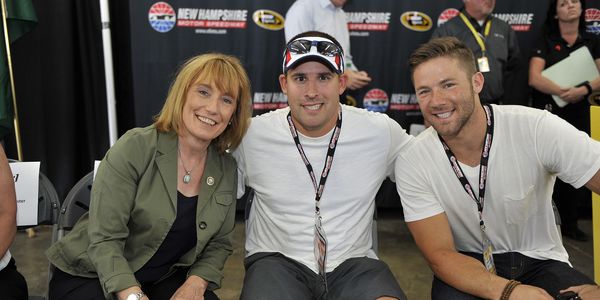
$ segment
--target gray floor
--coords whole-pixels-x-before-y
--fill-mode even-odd
[[[378,222],[379,250],[379,257],[388,264],[407,295],[409,299],[430,299],[429,292],[431,285],[431,272],[415,245],[399,212],[380,213]],[[51,227],[39,227],[37,231],[37,236],[33,238],[28,238],[25,232],[19,232],[13,245],[11,252],[17,261],[18,268],[27,279],[30,295],[44,295],[47,289],[47,273],[48,263],[42,252],[49,246],[51,238]],[[225,268],[225,277],[223,287],[216,292],[222,300],[238,299],[242,284],[244,273],[243,266],[244,224],[240,220],[236,225],[234,252],[232,256],[227,262]],[[569,253],[573,266],[593,278],[593,247],[592,242],[581,242],[565,239],[564,243]],[[580,228],[591,236],[592,227],[591,220],[581,220]]]

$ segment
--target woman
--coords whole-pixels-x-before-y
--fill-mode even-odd
[[[578,0],[554,0],[550,5],[544,27],[543,35],[533,49],[529,69],[529,83],[533,88],[533,103],[535,107],[549,110],[567,121],[580,130],[590,133],[590,122],[588,97],[592,92],[600,89],[600,78],[571,87],[561,87],[541,75],[542,71],[565,58],[572,52],[584,46],[588,47],[596,63],[596,67],[600,70],[600,45],[598,39],[595,35],[587,33],[585,29],[585,3]],[[577,213],[578,199],[582,200],[591,198],[589,190],[585,188],[575,189],[569,184],[557,180],[554,193],[554,198],[561,216],[563,235],[579,240],[586,241],[587,237],[577,226]],[[559,107],[550,95],[558,96],[568,103],[565,107]]]
[[[47,256],[56,269],[50,284],[49,293],[50,299],[98,299],[112,298],[130,300],[139,299],[218,299],[212,291],[220,286],[225,261],[232,251],[231,236],[234,226],[237,179],[236,163],[226,150],[237,147],[246,131],[251,114],[250,99],[250,84],[244,69],[236,58],[220,54],[204,54],[191,59],[183,65],[171,86],[165,103],[153,125],[128,131],[107,153],[100,165],[93,184],[90,211],[80,219],[72,231],[47,251]]]

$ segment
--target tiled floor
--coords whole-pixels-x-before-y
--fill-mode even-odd
[[[402,220],[400,210],[390,212],[380,212],[378,221],[379,255],[390,267],[409,299],[429,299],[432,274],[425,261],[416,247],[405,224]],[[17,262],[18,267],[28,281],[30,295],[44,295],[47,289],[47,273],[48,263],[42,252],[49,246],[52,234],[50,226],[37,229],[38,235],[34,238],[27,238],[26,232],[19,232],[11,250]],[[225,277],[222,288],[216,292],[222,300],[238,299],[242,284],[244,274],[243,265],[244,223],[238,220],[234,238],[235,242],[233,255],[227,262],[225,268]],[[581,242],[565,239],[564,244],[570,254],[572,265],[589,276],[593,278],[593,257],[592,242]],[[590,220],[582,220],[579,226],[591,236],[592,225]]]

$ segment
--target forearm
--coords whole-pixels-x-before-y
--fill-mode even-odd
[[[539,73],[540,74],[530,72],[529,77],[529,85],[539,91],[546,94],[553,95],[560,95],[563,91],[560,86],[559,86],[547,78],[543,76]]]
[[[446,251],[443,253],[437,254],[435,259],[430,262],[431,267],[437,277],[453,287],[466,293],[486,299],[496,299],[500,298],[502,292],[509,280],[495,275],[486,270],[483,264],[479,261],[473,258],[454,251]]]
[[[13,176],[5,154],[3,149],[0,145],[0,227],[0,258],[5,255],[6,252],[12,243],[16,232],[16,195]]]
[[[15,218],[12,216],[4,214],[0,214],[0,258],[4,256],[6,252],[10,247],[14,239],[16,232]]]

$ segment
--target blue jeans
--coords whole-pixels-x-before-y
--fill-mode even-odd
[[[510,253],[494,254],[493,257],[498,275],[505,278],[517,280],[524,284],[535,286],[544,289],[552,296],[556,296],[561,290],[571,286],[585,284],[595,284],[592,280],[582,273],[574,269],[564,262],[553,260],[541,260],[528,257],[517,252],[508,252]],[[431,294],[433,300],[440,299],[449,300],[458,299],[463,300],[480,298],[464,293],[448,285],[438,278],[434,276]],[[473,257],[483,263],[483,254],[462,252],[462,254]]]

